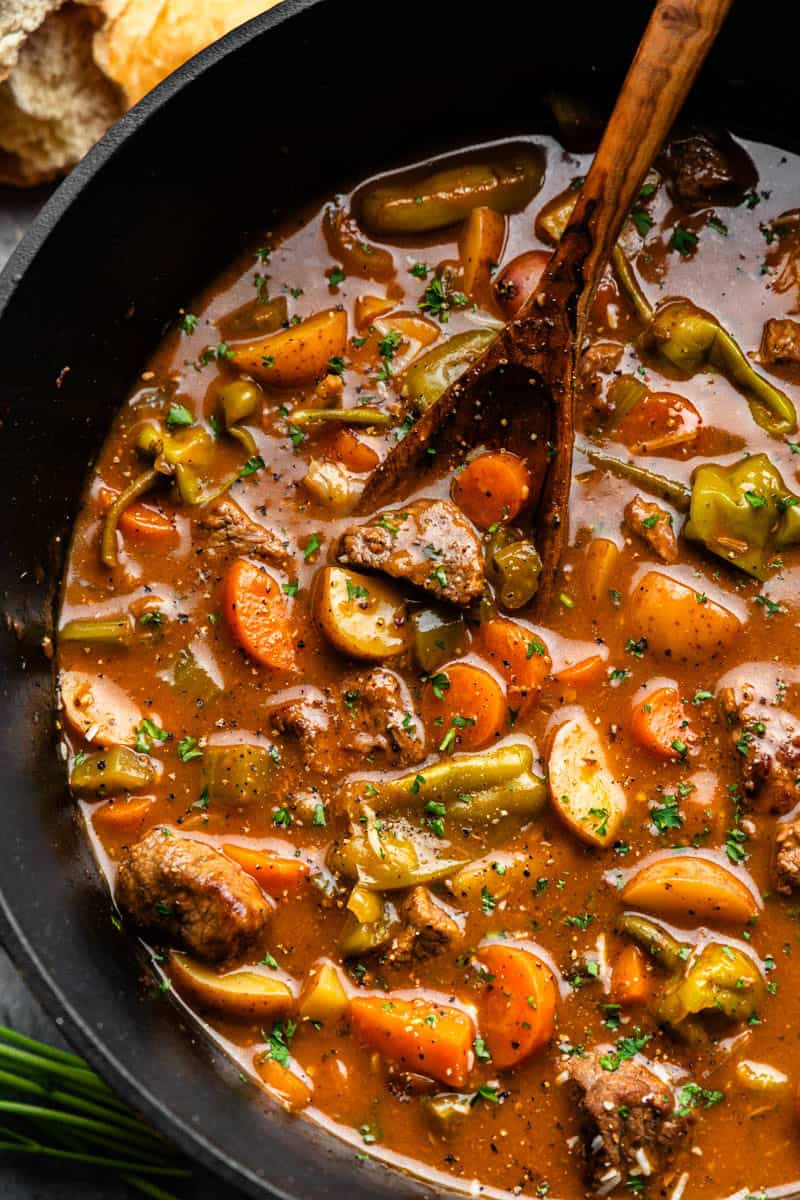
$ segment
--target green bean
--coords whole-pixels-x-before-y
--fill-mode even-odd
[[[652,320],[654,315],[654,309],[647,298],[639,283],[631,264],[620,247],[616,245],[612,251],[612,262],[618,280],[640,319],[648,325]]]
[[[104,565],[112,568],[118,566],[118,560],[116,540],[119,520],[122,515],[134,502],[151,489],[162,477],[158,470],[151,468],[143,473],[118,495],[106,513],[101,536],[100,557]]]
[[[291,423],[301,429],[318,424],[326,423],[339,424],[357,427],[371,427],[388,428],[394,424],[394,418],[388,413],[374,407],[363,406],[346,409],[322,409],[294,410],[290,417]]]
[[[70,787],[77,795],[102,798],[124,792],[140,791],[152,786],[155,780],[155,772],[152,764],[146,756],[139,754],[126,746],[118,746],[89,754],[73,767],[70,777]]]
[[[370,796],[370,803],[377,814],[405,809],[423,810],[431,803],[443,806],[460,820],[469,817],[478,821],[488,821],[511,812],[530,815],[540,810],[545,801],[545,788],[542,780],[532,773],[532,751],[527,744],[517,743],[470,755],[454,755],[417,772],[377,783],[377,794]],[[364,785],[355,781],[350,787],[363,789]]]
[[[654,921],[634,913],[626,912],[621,915],[616,923],[618,932],[631,938],[657,962],[668,971],[673,973],[682,971],[688,954],[688,946],[680,942]]]
[[[77,619],[67,622],[58,633],[60,642],[74,642],[86,644],[111,645],[125,646],[130,644],[133,634],[132,624],[128,616],[118,617]]]
[[[597,469],[604,470],[621,478],[630,480],[650,493],[658,495],[668,500],[680,511],[685,512],[689,510],[691,499],[691,489],[686,485],[633,463],[624,461],[597,449],[578,439],[575,446]]]
[[[505,525],[499,527],[491,536],[487,544],[485,554],[487,574],[495,587],[497,597],[502,607],[512,610],[522,608],[531,601],[537,592],[542,565],[540,557],[533,542],[514,527]]]

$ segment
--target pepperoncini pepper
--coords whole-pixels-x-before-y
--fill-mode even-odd
[[[774,550],[800,542],[800,498],[787,490],[780,473],[764,453],[751,456],[729,466],[706,464],[696,470],[693,477],[689,517],[683,531],[686,536],[702,543],[711,551],[759,580],[767,579]]]
[[[710,368],[724,375],[730,383],[744,394],[756,423],[775,437],[789,433],[797,428],[796,410],[790,398],[755,370],[735,340],[712,315],[684,298],[669,299],[654,308],[641,288],[631,264],[618,244],[612,250],[612,262],[619,284],[646,327],[640,339],[642,348],[667,364],[683,378],[688,379],[700,370]],[[569,190],[550,201],[537,216],[536,235],[554,245],[559,242],[568,224],[578,193]]]
[[[734,946],[714,942],[707,945],[687,966],[685,973],[668,981],[659,999],[656,1016],[694,1041],[705,1036],[700,1017],[719,1015],[734,1021],[745,1021],[762,1005],[765,995],[765,986],[763,978],[753,959],[742,950]]]
[[[794,405],[789,398],[754,369],[734,339],[713,316],[694,305],[690,300],[680,298],[667,301],[657,307],[641,338],[642,347],[662,359],[684,378],[689,378],[701,369],[710,367],[724,375],[730,383],[744,394],[756,423],[774,436],[785,434],[796,429],[797,421]]]

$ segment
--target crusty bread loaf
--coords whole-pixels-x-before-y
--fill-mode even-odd
[[[55,178],[72,168],[121,113],[196,52],[253,16],[272,7],[279,0],[66,0],[0,0],[0,183],[27,186]]]

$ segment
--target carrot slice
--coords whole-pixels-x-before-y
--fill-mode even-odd
[[[155,506],[140,501],[133,504],[121,514],[118,524],[121,531],[126,534],[148,540],[169,540],[178,536],[173,517],[165,513]],[[97,495],[103,511],[107,511],[119,494],[115,489],[101,488]]]
[[[93,812],[92,823],[96,831],[102,834],[127,833],[140,827],[149,817],[157,801],[153,796],[141,796],[137,797],[112,799],[104,803]]]
[[[544,1047],[553,1035],[557,993],[552,971],[542,960],[528,950],[499,944],[494,944],[480,949],[478,958],[494,978],[489,982],[481,1008],[481,1025],[495,1067],[502,1070],[512,1067]]]
[[[475,458],[455,476],[452,486],[452,499],[479,528],[487,529],[494,524],[513,520],[527,502],[530,494],[530,475],[524,462],[514,454],[506,451],[484,453]]]
[[[263,666],[289,671],[295,668],[293,637],[288,618],[286,601],[279,584],[265,569],[245,559],[235,559],[228,569],[222,586],[222,608],[235,638],[250,657]]]
[[[295,858],[285,857],[268,850],[258,850],[233,844],[224,844],[222,848],[224,853],[240,865],[250,876],[256,880],[267,893],[277,899],[282,897],[297,894],[308,880],[310,873],[307,863]]]
[[[425,998],[406,999],[394,998],[389,993],[382,996],[358,996],[351,1001],[351,1028],[364,1043],[408,1070],[423,1074],[451,1086],[460,1087],[464,1085],[473,1062],[472,1047],[476,1032],[474,1022],[464,1011],[447,1004],[434,1002]]]
[[[683,759],[692,740],[679,694],[675,687],[664,686],[649,693],[646,698],[634,704],[630,724],[630,733],[644,748],[665,759]]]
[[[479,749],[501,735],[506,726],[508,711],[506,701],[500,686],[488,672],[468,664],[458,663],[432,677],[426,685],[422,703],[422,718],[431,739],[437,743],[443,753],[457,749],[466,750]]]
[[[624,1007],[632,1006],[643,1003],[651,993],[645,957],[639,947],[632,944],[623,948],[613,967],[611,983],[611,992],[615,1001]]]
[[[570,686],[580,687],[589,685],[597,681],[604,675],[606,668],[606,659],[600,655],[592,655],[573,664],[566,666],[555,673],[555,677],[560,683]]]
[[[324,451],[326,459],[340,463],[347,469],[355,473],[365,473],[373,469],[379,461],[377,453],[368,445],[360,440],[348,429],[343,428],[336,431],[329,441]]]
[[[269,1091],[288,1108],[295,1111],[305,1108],[311,1101],[314,1092],[307,1082],[291,1069],[271,1058],[260,1056],[254,1062],[255,1069]]]
[[[627,883],[620,894],[623,901],[659,915],[724,920],[744,923],[757,914],[759,906],[754,895],[742,880],[715,861],[687,854],[678,854],[649,863],[637,872]]]
[[[479,646],[492,664],[506,679],[509,706],[522,714],[528,711],[535,704],[545,679],[552,667],[551,660],[541,639],[522,626],[510,620],[499,618],[481,624],[479,634]]]

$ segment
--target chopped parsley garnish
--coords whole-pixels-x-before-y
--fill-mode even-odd
[[[185,763],[193,760],[202,757],[203,751],[198,748],[198,739],[191,736],[186,736],[177,744],[177,751],[180,761]]]
[[[692,254],[698,243],[698,235],[676,224],[669,243],[669,247],[684,256],[688,256]]]
[[[303,557],[305,561],[308,561],[318,552],[321,547],[321,542],[316,532],[311,534],[303,550]]]
[[[259,455],[251,457],[240,470],[238,474],[238,479],[244,479],[256,473],[260,470],[264,468],[265,464],[263,458]]]
[[[273,1060],[283,1067],[288,1067],[290,1058],[289,1047],[296,1031],[296,1024],[287,1018],[286,1023],[278,1023],[274,1024],[271,1031],[264,1039],[267,1044],[265,1057]]]
[[[199,322],[199,318],[194,314],[186,311],[181,318],[181,327],[183,332],[188,335],[192,333],[196,328]]]
[[[709,1090],[695,1083],[691,1082],[681,1086],[677,1093],[677,1106],[676,1111],[679,1116],[684,1117],[688,1116],[691,1110],[696,1107],[711,1108],[724,1100],[724,1093],[718,1090]]]
[[[637,1027],[634,1032],[634,1036],[630,1036],[619,1039],[613,1053],[600,1055],[599,1061],[602,1068],[608,1071],[616,1071],[623,1062],[633,1059],[637,1053],[641,1052],[651,1039],[651,1035],[642,1035],[641,1030]]]
[[[163,742],[167,740],[170,735],[148,718],[143,718],[134,731],[136,735],[135,749],[142,753],[149,753],[152,741]]]
[[[331,288],[338,288],[340,284],[344,282],[346,278],[346,274],[341,267],[337,266],[328,271],[328,283]]]
[[[672,829],[680,829],[683,824],[683,818],[679,811],[677,797],[667,794],[664,798],[664,805],[652,807],[650,813],[653,824],[659,833],[664,833]]]
[[[190,426],[194,423],[194,419],[190,411],[182,404],[172,403],[169,408],[166,417],[166,424],[170,427],[183,427]]]

